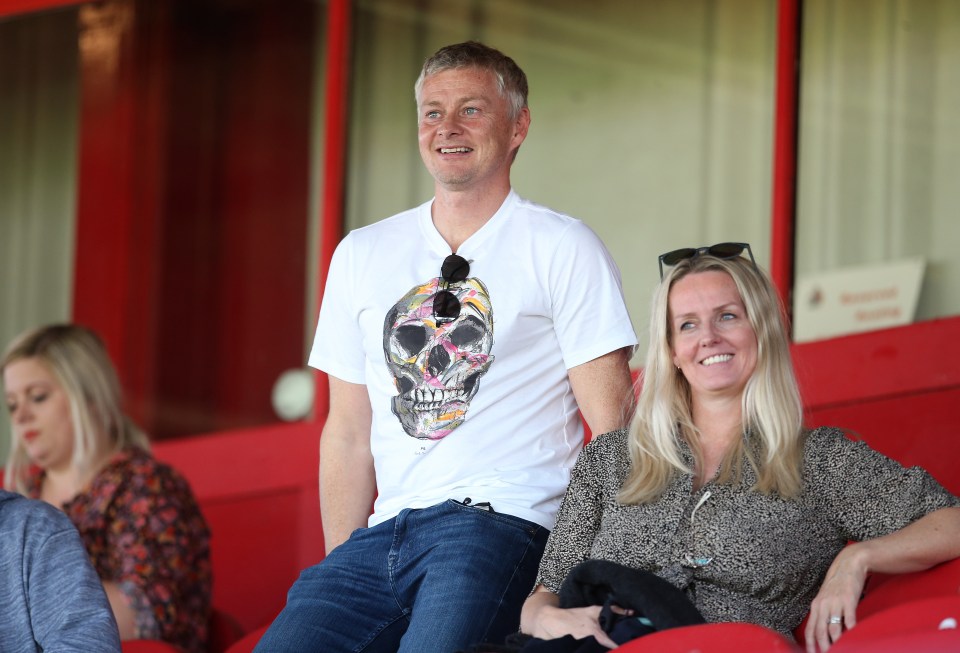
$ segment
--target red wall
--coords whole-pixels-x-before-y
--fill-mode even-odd
[[[836,425],[854,430],[874,447],[905,464],[924,466],[955,494],[960,494],[960,433],[955,416],[956,406],[960,405],[960,317],[927,321],[901,328],[881,330],[818,342],[795,345],[793,353],[810,425]]]
[[[283,371],[303,366],[308,244],[309,150],[315,4],[293,1],[280,13],[266,3],[227,4],[184,0],[114,0],[81,10],[81,98],[74,319],[99,331],[107,342],[128,391],[131,413],[156,438],[245,427],[275,421],[270,399],[272,385]]]
[[[247,631],[269,622],[284,605],[286,593],[301,569],[322,560],[324,547],[319,515],[318,478],[319,424],[305,422],[160,442],[153,447],[157,457],[171,464],[187,477],[211,528],[214,581],[214,605],[235,617]]]

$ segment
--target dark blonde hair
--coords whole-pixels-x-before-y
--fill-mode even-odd
[[[666,272],[652,300],[649,345],[642,380],[643,385],[629,435],[630,472],[621,490],[620,501],[632,504],[651,502],[659,497],[677,473],[692,473],[681,456],[677,438],[682,436],[700,461],[698,430],[693,423],[689,382],[673,365],[671,334],[669,319],[669,295],[674,283],[688,275],[717,270],[729,275],[736,285],[757,339],[757,365],[744,390],[741,403],[744,436],[721,464],[719,482],[739,482],[744,456],[756,472],[757,482],[754,489],[766,493],[776,493],[786,498],[796,496],[801,490],[802,439],[804,431],[802,406],[791,360],[785,313],[775,289],[764,273],[749,260],[742,257],[723,259],[702,255],[681,261]]]
[[[133,446],[148,448],[149,443],[144,433],[137,428],[122,411],[120,386],[116,373],[101,339],[89,328],[72,324],[59,324],[41,327],[21,334],[7,348],[0,363],[0,374],[13,362],[25,359],[35,359],[47,367],[62,387],[69,401],[74,435],[74,450],[72,464],[83,472],[92,471],[91,467],[104,453],[101,438],[97,436],[102,433],[108,435],[109,451],[117,451]],[[17,440],[12,447],[6,463],[4,486],[22,493],[30,462],[22,442]]]

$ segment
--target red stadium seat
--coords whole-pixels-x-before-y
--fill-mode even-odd
[[[873,639],[867,639],[856,644],[844,646],[844,636],[830,649],[830,653],[957,653],[960,649],[960,630],[943,630],[941,631],[926,631]]]
[[[772,630],[754,624],[744,623],[712,623],[671,629],[650,634],[616,648],[615,653],[800,653],[801,649],[782,635]]]
[[[244,630],[237,620],[229,614],[214,607],[211,614],[208,636],[208,653],[225,653],[229,647],[244,637]]]
[[[865,589],[865,594],[857,608],[857,618],[860,623],[874,614],[907,602],[938,596],[960,596],[960,558],[940,564],[925,571],[896,575],[876,574],[869,579]],[[794,632],[799,643],[803,644],[806,618]]]
[[[259,629],[249,633],[237,642],[227,649],[225,653],[251,653],[260,639],[267,630],[268,626],[264,626]]]
[[[209,653],[225,653],[229,647],[240,640],[244,635],[242,627],[232,616],[220,610],[214,608],[211,614],[209,625],[209,639],[207,649]],[[128,640],[122,642],[122,653],[183,653],[182,649],[172,644],[155,640]]]
[[[172,644],[155,640],[126,640],[121,643],[122,653],[183,653],[182,649]]]
[[[865,595],[857,609],[858,620],[862,620],[875,613],[906,602],[934,596],[960,595],[960,558],[937,565],[929,570],[899,575],[875,575],[868,582]]]
[[[856,626],[843,635],[831,650],[834,653],[848,653],[881,650],[893,650],[891,642],[914,643],[900,650],[910,651],[946,650],[960,651],[960,628],[960,595],[947,596],[936,596],[900,604],[873,614],[859,621]],[[927,645],[934,646],[951,644],[953,649],[928,649]],[[923,641],[923,647],[918,643]]]

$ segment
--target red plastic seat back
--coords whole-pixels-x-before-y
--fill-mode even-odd
[[[868,583],[865,595],[857,609],[858,621],[876,613],[903,603],[935,596],[960,596],[960,558],[940,564],[925,571],[899,575],[874,575]]]
[[[224,611],[214,608],[212,611],[209,623],[208,646],[208,653],[224,653],[235,643],[242,639],[245,633],[238,621]]]
[[[843,634],[832,649],[830,653],[841,653],[857,651],[878,650],[880,645],[892,641],[907,642],[911,641],[948,642],[960,642],[960,595],[947,596],[936,596],[908,602],[880,611],[860,620],[854,628]],[[909,646],[905,651],[927,651],[918,644]],[[959,647],[949,650],[960,651]]]
[[[155,640],[127,640],[120,643],[121,647],[122,653],[183,653],[182,649],[172,644]]]
[[[801,649],[782,635],[772,630],[754,624],[744,623],[711,623],[665,630],[639,638],[615,649],[616,653],[690,653],[694,651],[701,653],[800,653]]]
[[[264,626],[259,629],[251,632],[227,649],[226,653],[251,653],[269,626]]]

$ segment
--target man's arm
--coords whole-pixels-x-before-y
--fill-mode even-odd
[[[43,542],[34,550],[25,553],[29,560],[29,608],[34,640],[40,645],[36,650],[53,651],[95,651],[107,653],[120,653],[121,647],[117,625],[101,583],[75,528],[64,515],[59,531],[43,537]],[[28,526],[38,526],[34,522]],[[45,530],[49,525],[41,525]]]
[[[582,414],[593,434],[598,435],[627,426],[632,416],[635,401],[629,366],[629,348],[623,348],[567,370],[571,386]]]
[[[372,411],[366,386],[347,382],[330,376],[330,411],[321,434],[319,477],[321,514],[326,552],[330,551],[348,538],[353,530],[366,526],[371,506],[376,494],[376,483],[370,445]]]

